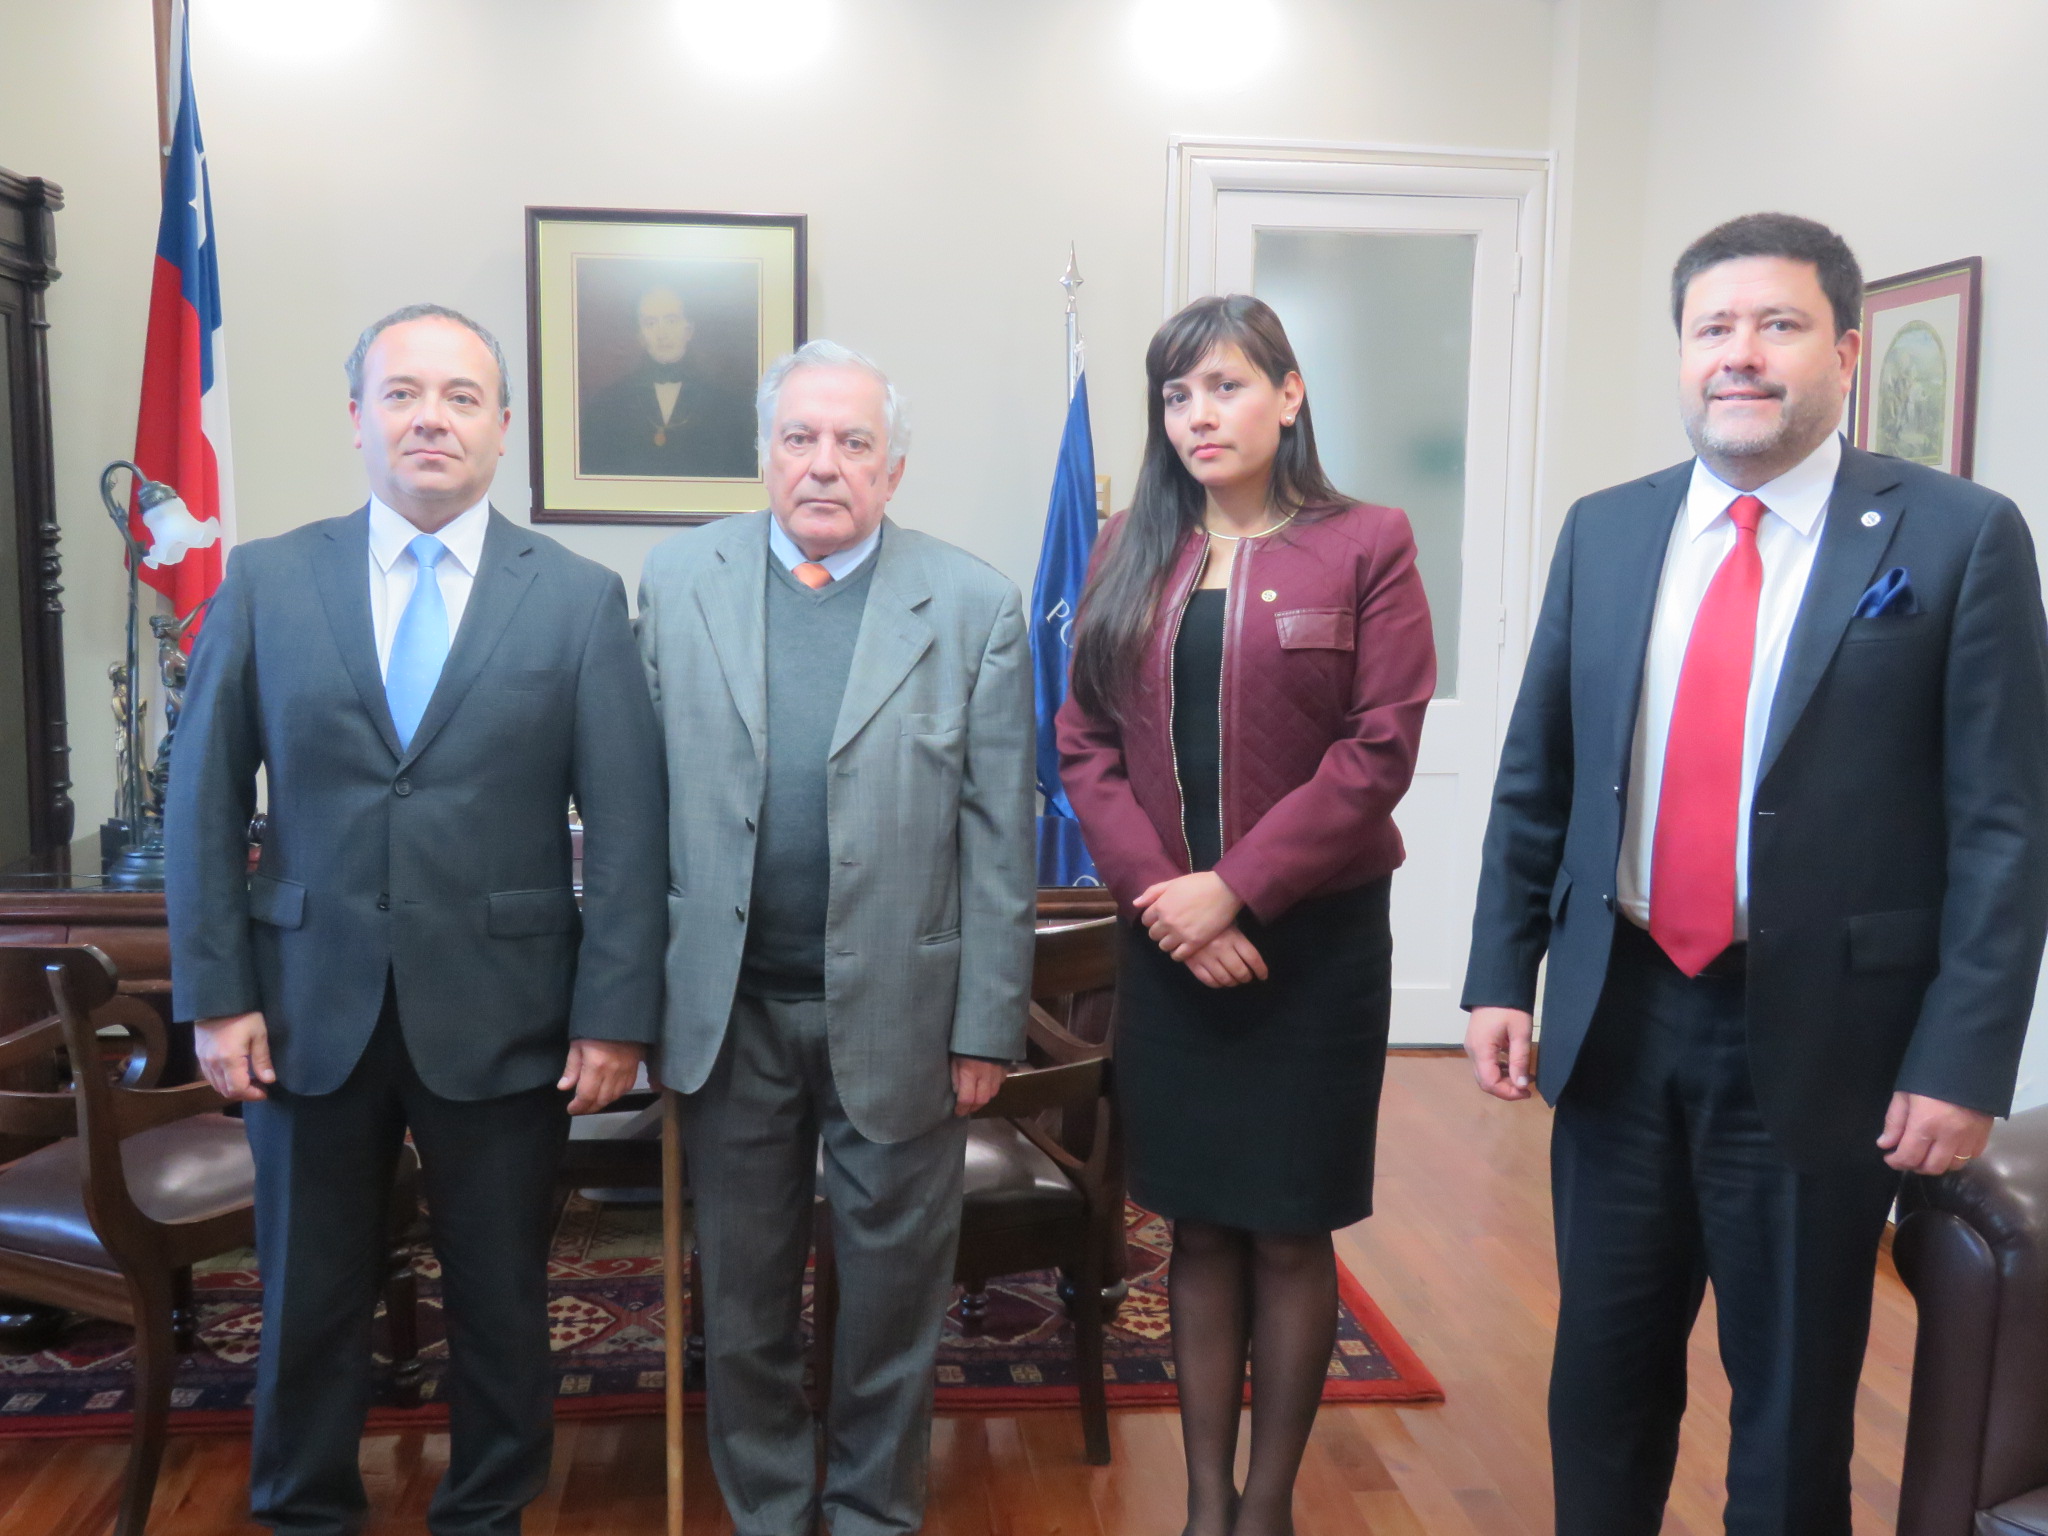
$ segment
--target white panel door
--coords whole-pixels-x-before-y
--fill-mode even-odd
[[[1427,716],[1416,778],[1396,816],[1409,856],[1393,887],[1394,971],[1392,1042],[1411,1046],[1460,1041],[1465,1019],[1458,1007],[1482,842],[1504,713],[1509,615],[1508,550],[1527,536],[1531,513],[1526,458],[1534,422],[1516,352],[1534,317],[1517,314],[1523,268],[1517,233],[1529,227],[1526,200],[1511,196],[1218,189],[1213,207],[1213,264],[1191,251],[1191,289],[1258,294],[1279,312],[1302,363],[1322,462],[1339,488],[1358,499],[1402,506],[1412,519],[1436,631],[1440,682]]]

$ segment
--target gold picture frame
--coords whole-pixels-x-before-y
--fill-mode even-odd
[[[753,395],[768,364],[806,340],[807,222],[804,216],[529,206],[526,210],[531,467],[534,523],[687,524],[760,508],[767,502],[755,440]]]

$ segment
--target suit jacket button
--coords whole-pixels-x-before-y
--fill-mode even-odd
[[[408,778],[401,777],[394,783],[394,793],[401,798],[409,796],[413,791]]]
[[[1609,912],[1613,911],[1615,906],[1614,897],[1610,894],[1603,894],[1602,900],[1604,906]]]
[[[379,911],[390,911],[390,901],[388,895],[380,895],[377,901],[376,906]]]
[[[744,818],[746,829],[751,833],[756,830],[756,824],[755,819],[750,816]]]
[[[735,905],[735,915],[737,919],[744,921],[745,917],[745,909],[741,906]]]

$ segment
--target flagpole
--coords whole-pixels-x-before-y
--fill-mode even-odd
[[[1071,401],[1083,369],[1082,345],[1079,334],[1077,306],[1077,291],[1084,281],[1078,271],[1074,244],[1070,241],[1070,256],[1065,273],[1059,281],[1066,293],[1065,318],[1067,350],[1067,382],[1068,396]]]
[[[177,82],[176,45],[184,0],[151,0],[153,16],[160,150],[159,165],[160,179],[166,174],[175,126],[174,90]]]
[[[1060,783],[1054,716],[1066,698],[1073,625],[1097,531],[1097,486],[1087,408],[1084,350],[1079,331],[1077,293],[1082,281],[1072,242],[1060,286],[1065,290],[1068,396],[1037,573],[1032,589],[1030,637],[1036,717],[1035,778],[1044,802],[1038,820],[1038,866],[1041,885],[1087,884],[1097,879]]]

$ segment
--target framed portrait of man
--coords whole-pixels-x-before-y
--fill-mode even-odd
[[[806,222],[803,216],[670,211],[528,207],[527,236],[532,476],[534,522],[691,523],[766,505],[756,441],[754,391],[769,362],[806,340]]]

